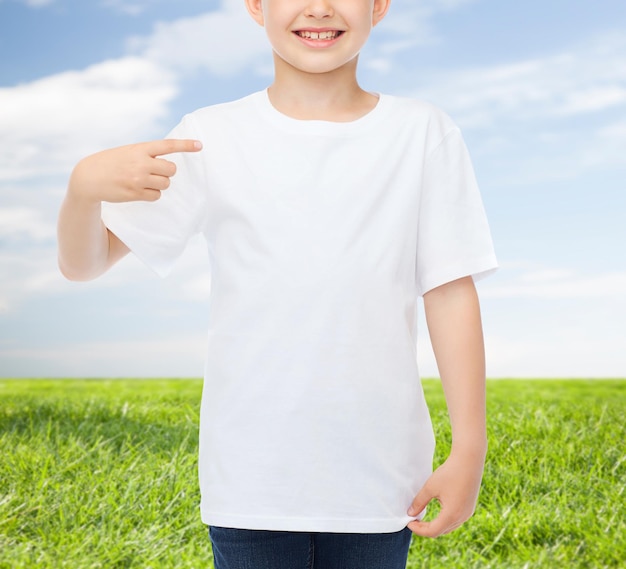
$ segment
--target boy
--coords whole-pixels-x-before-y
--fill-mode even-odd
[[[373,26],[384,18],[391,0],[244,0],[250,15],[265,29],[273,49],[276,79],[266,91],[188,114],[167,139],[113,149],[82,159],[72,174],[59,219],[59,265],[68,279],[91,279],[105,271],[131,250],[162,276],[167,273],[192,234],[205,234],[212,273],[208,352],[201,410],[199,470],[202,520],[210,527],[216,569],[250,568],[391,569],[405,567],[411,534],[434,537],[452,531],[471,516],[475,507],[486,453],[484,352],[479,307],[473,280],[497,268],[490,235],[469,159],[458,129],[444,113],[422,102],[365,92],[355,79],[358,56]],[[433,434],[416,367],[416,298],[423,295],[427,321],[449,409],[453,439],[450,457],[432,474]],[[428,523],[419,520],[431,499],[441,501],[439,517]]]

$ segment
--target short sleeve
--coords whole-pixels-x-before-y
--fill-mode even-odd
[[[171,185],[156,202],[102,203],[102,219],[107,228],[126,244],[135,255],[161,277],[165,277],[170,273],[178,258],[182,255],[189,240],[201,231],[206,214],[205,195],[203,188],[204,173],[202,151],[195,153],[176,153],[162,157],[175,163],[177,167],[176,173],[171,179]],[[189,117],[185,117],[165,138],[199,138]]]
[[[453,128],[428,156],[425,162],[418,221],[416,280],[418,294],[422,296],[431,289],[463,277],[470,276],[477,280],[495,271],[498,265],[487,219],[468,151],[458,128]]]

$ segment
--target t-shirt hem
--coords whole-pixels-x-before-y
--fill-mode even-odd
[[[252,530],[308,532],[353,533],[394,533],[400,531],[415,519],[408,516],[397,518],[342,519],[334,518],[313,518],[244,516],[233,514],[202,511],[201,516],[203,524],[210,526]]]
[[[422,296],[433,289],[453,281],[464,277],[471,276],[475,282],[483,279],[492,274],[499,268],[497,259],[494,255],[489,256],[459,264],[458,266],[448,267],[436,272],[431,273],[422,279],[419,294]]]
[[[172,271],[173,263],[161,262],[157,260],[156,256],[151,254],[148,247],[142,247],[142,238],[119,217],[114,210],[110,209],[103,204],[101,216],[103,222],[109,231],[116,235],[143,264],[155,273],[158,277],[163,278],[167,277]]]

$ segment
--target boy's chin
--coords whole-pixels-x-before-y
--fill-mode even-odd
[[[318,75],[320,76],[335,73],[341,73],[353,71],[356,72],[356,67],[358,60],[358,54],[348,61],[338,62],[308,62],[288,60],[282,57],[275,52],[275,71],[290,72],[302,74]]]

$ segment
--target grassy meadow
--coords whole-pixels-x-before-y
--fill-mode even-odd
[[[206,530],[199,518],[196,474],[197,428],[201,383],[197,380],[6,380],[0,380],[0,568],[212,568],[211,552]],[[626,459],[625,440],[626,380],[489,380],[488,387],[490,450],[479,506],[474,517],[462,529],[436,540],[413,539],[409,568],[583,568],[626,567]],[[438,439],[437,463],[445,457],[449,444],[449,430],[440,382],[428,379],[424,383]]]

